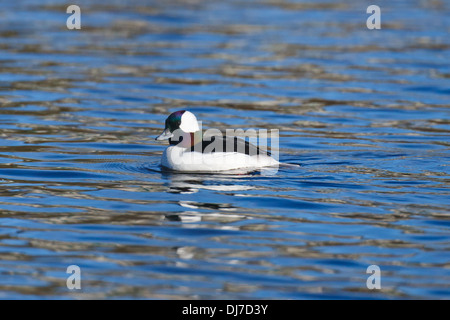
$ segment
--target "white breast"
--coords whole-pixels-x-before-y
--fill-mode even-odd
[[[188,149],[183,148],[176,146],[169,146],[164,152],[162,156],[161,165],[172,170],[188,172],[207,172],[232,170],[244,168],[255,169],[270,166],[276,166],[280,163],[273,158],[267,155],[252,155],[252,156],[241,153],[233,152],[224,152],[208,153],[192,152]]]

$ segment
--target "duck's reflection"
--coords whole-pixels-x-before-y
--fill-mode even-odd
[[[232,175],[218,174],[217,175],[196,173],[185,173],[163,172],[163,176],[168,182],[168,192],[178,194],[197,194],[202,189],[215,191],[232,192],[246,191],[254,189],[256,187],[246,184],[247,179],[251,174]],[[181,213],[166,215],[166,219],[170,221],[188,223],[194,223],[191,227],[195,227],[195,222],[210,220],[218,222],[230,222],[245,219],[244,215],[235,213],[240,209],[230,203],[214,202],[199,201],[198,196],[188,200],[184,199],[178,201],[179,205],[185,210]],[[225,228],[229,230],[230,226],[221,225],[220,228]]]
[[[217,174],[185,173],[176,173],[168,171],[163,173],[163,177],[169,181],[169,188],[167,191],[172,193],[189,194],[197,193],[201,189],[217,191],[242,191],[254,189],[254,186],[246,185],[245,182],[245,178],[249,177],[253,174],[242,174],[238,175],[224,174]]]

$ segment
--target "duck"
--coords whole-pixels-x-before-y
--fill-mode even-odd
[[[161,158],[161,166],[166,169],[181,172],[218,172],[238,170],[243,170],[247,172],[254,171],[262,168],[278,166],[279,162],[268,152],[243,139],[233,136],[223,136],[220,131],[213,135],[204,135],[199,125],[197,118],[192,112],[185,110],[180,110],[170,114],[165,121],[165,126],[163,132],[154,139],[158,141],[168,140],[169,145],[164,151]]]

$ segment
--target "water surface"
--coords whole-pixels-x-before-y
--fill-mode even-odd
[[[82,30],[67,30],[66,1],[29,1],[1,2],[0,31],[0,298],[22,299],[152,298],[158,299],[446,299],[450,297],[449,247],[450,151],[450,4],[445,1],[382,1],[382,30],[367,30],[366,23],[368,2],[263,0],[243,1],[78,1],[82,14]],[[158,163],[166,145],[155,141],[169,113],[185,108],[195,113],[205,128],[279,129],[280,161],[303,164],[300,168],[281,168],[274,177],[259,174],[231,175],[179,174],[162,171]],[[66,286],[68,265],[78,265],[82,272],[82,290],[69,290]],[[366,268],[377,264],[381,270],[381,290],[368,290]]]

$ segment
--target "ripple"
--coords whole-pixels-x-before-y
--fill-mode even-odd
[[[30,0],[25,3],[4,2],[0,32],[0,298],[11,299],[218,299],[244,300],[263,299],[446,299],[448,294],[449,169],[449,36],[448,5],[443,1],[403,1],[390,3],[380,32],[365,28],[366,13],[358,5],[336,1],[301,2],[276,0],[238,1],[185,1],[155,2],[144,6],[137,0],[120,3],[82,2],[82,30],[68,31],[61,17],[66,5]],[[285,164],[272,177],[256,172],[211,174],[170,172],[160,167],[160,156],[166,146],[154,141],[168,114],[181,108],[193,111],[206,128],[279,129],[280,160]],[[78,264],[83,274],[81,291],[71,292],[66,289],[67,265]],[[382,269],[382,290],[368,290],[366,268],[374,263]]]

